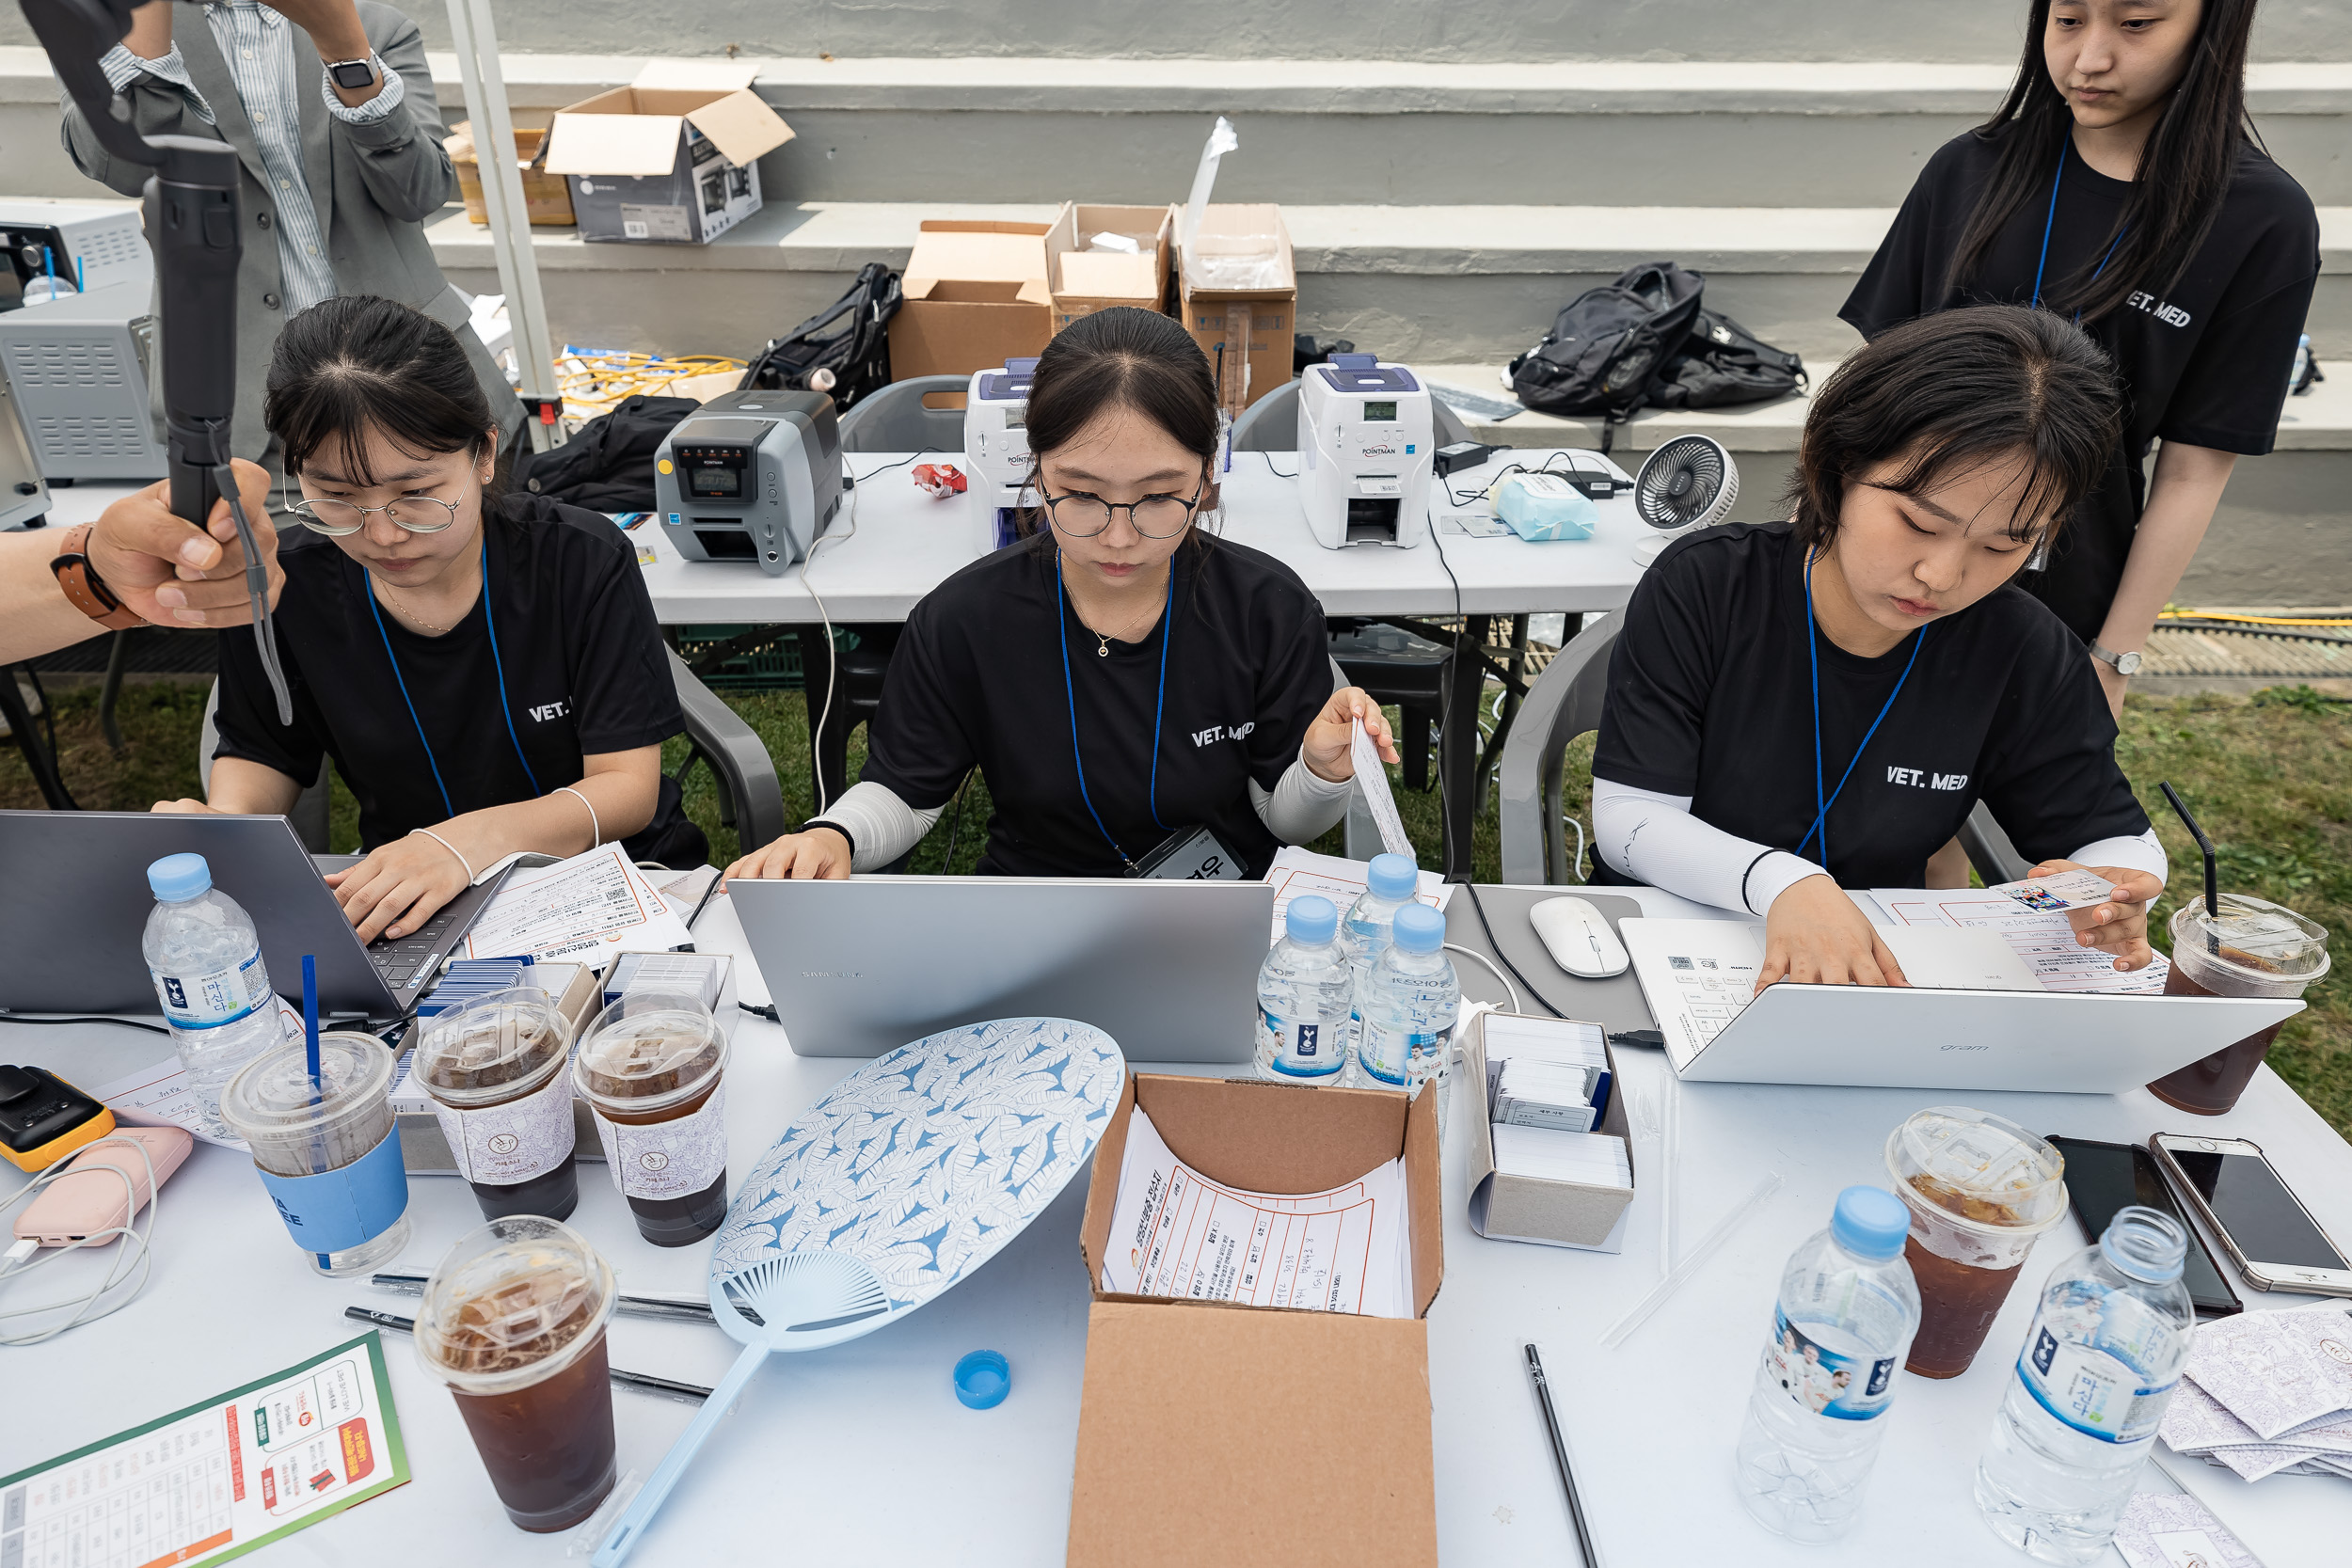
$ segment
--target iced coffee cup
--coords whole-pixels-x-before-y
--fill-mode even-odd
[[[534,987],[517,987],[491,993],[432,1020],[414,1053],[410,1076],[432,1101],[459,1174],[470,1183],[485,1218],[533,1213],[562,1221],[571,1215],[579,1199],[574,1154],[573,1085],[567,1070],[570,1026],[544,991]]]
[[[728,1041],[708,1009],[692,996],[644,990],[628,993],[606,1007],[591,1023],[573,1060],[573,1082],[580,1096],[590,1101],[613,1180],[629,1204],[642,1237],[660,1246],[684,1246],[710,1235],[723,1222],[727,1209],[723,1078]]]
[[[1906,1361],[1906,1370],[1932,1378],[1954,1378],[1967,1370],[2039,1236],[2061,1220],[2067,1210],[2062,1156],[2046,1141],[2006,1118],[1963,1107],[1944,1106],[1915,1112],[1889,1135],[1884,1162],[1912,1216],[1905,1252],[1921,1297],[1922,1319]]]
[[[2201,898],[2180,909],[2171,919],[2172,963],[2164,987],[2166,994],[2286,999],[2299,999],[2308,986],[2327,974],[2330,965],[2326,929],[2292,911],[2260,899],[2227,893],[2217,897],[2218,913],[2209,913]],[[2232,1109],[2264,1058],[2282,1024],[2275,1023],[2147,1085],[2151,1093],[2174,1108],[2197,1115],[2220,1115]]]
[[[613,1486],[617,1464],[605,1329],[616,1299],[613,1272],[579,1234],[555,1220],[527,1215],[498,1219],[464,1236],[429,1276],[414,1327],[415,1349],[427,1374],[449,1386],[501,1503],[516,1526],[535,1532],[560,1531],[588,1517]]]
[[[369,1034],[330,1032],[320,1036],[320,1073],[314,1082],[309,1070],[306,1044],[298,1038],[253,1058],[224,1087],[219,1107],[224,1125],[248,1147],[258,1173],[290,1234],[319,1273],[337,1278],[371,1272],[398,1254],[409,1239],[406,1176],[389,1097],[395,1058],[389,1049]]]

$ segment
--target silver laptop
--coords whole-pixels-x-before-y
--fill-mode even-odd
[[[1763,957],[1760,926],[1736,921],[1627,919],[1618,927],[1677,1074],[1687,1081],[2042,1092],[2118,1093],[2137,1088],[2302,1010],[2301,1001],[2042,990],[1993,930],[1880,927],[1913,985],[1903,989],[1778,982],[1750,1000]]]
[[[133,813],[0,811],[0,867],[6,867],[7,895],[0,898],[0,1009],[32,1013],[154,1014],[159,1005],[141,950],[141,937],[155,902],[146,873],[153,861],[185,850],[205,856],[215,880],[255,922],[273,990],[299,997],[302,956],[315,955],[322,1015],[342,1019],[392,1020],[410,1010],[507,873],[466,890],[411,936],[362,945],[321,874],[357,863],[356,857],[311,857],[284,817]]]
[[[1240,1064],[1254,1050],[1256,976],[1268,950],[1274,890],[1263,882],[860,876],[845,881],[738,879],[730,883],[731,902],[797,1055],[871,1057],[948,1027],[1003,1017],[1043,1016],[1075,1019],[1105,1030],[1132,1061]]]

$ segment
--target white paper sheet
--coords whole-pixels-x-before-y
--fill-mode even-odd
[[[458,956],[469,958],[528,955],[537,959],[562,959],[599,967],[621,950],[661,951],[691,942],[681,917],[628,858],[621,846],[613,843],[546,868],[514,874],[474,922]]]
[[[177,1056],[167,1056],[159,1062],[87,1091],[113,1110],[119,1121],[132,1126],[180,1127],[200,1141],[242,1151],[248,1146],[230,1133],[217,1118],[201,1111]],[[290,1037],[300,1038],[303,1027],[300,1012],[282,997],[278,999],[279,1022]]]
[[[1264,879],[1276,889],[1270,942],[1282,936],[1287,907],[1292,897],[1311,894],[1331,899],[1343,919],[1348,909],[1368,888],[1368,868],[1366,863],[1318,854],[1288,845],[1279,848]],[[1422,869],[1418,876],[1416,899],[1441,911],[1448,906],[1455,885],[1444,882],[1438,873]]]
[[[1102,1276],[1104,1291],[1399,1318],[1413,1317],[1405,1176],[1401,1160],[1391,1160],[1358,1180],[1315,1195],[1268,1195],[1232,1189],[1212,1181],[1174,1157],[1140,1106],[1132,1113]]]
[[[1413,855],[1413,848],[1402,823],[1384,765],[1360,719],[1351,721],[1351,753],[1355,776],[1388,852]]]
[[[2065,913],[2035,911],[2000,894],[1986,890],[1918,890],[1873,889],[1870,895],[1890,922],[1902,927],[1980,927],[1999,932],[2046,990],[2074,992],[2090,991],[2153,994],[2162,992],[2170,963],[2160,952],[2147,967],[2128,974],[2114,971],[2112,954],[2079,945]]]

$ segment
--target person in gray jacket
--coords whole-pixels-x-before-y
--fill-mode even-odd
[[[216,136],[238,151],[244,243],[235,306],[239,340],[233,451],[261,462],[283,495],[282,465],[262,418],[262,397],[273,343],[291,316],[337,294],[375,294],[406,303],[448,325],[465,346],[512,451],[524,414],[504,375],[468,325],[469,311],[439,270],[421,227],[453,194],[453,173],[420,32],[407,15],[376,0],[213,0],[200,4],[155,1],[135,12],[132,31],[101,63],[142,135]],[[82,172],[125,195],[138,196],[152,170],[111,157],[69,97],[61,127],[65,148]]]

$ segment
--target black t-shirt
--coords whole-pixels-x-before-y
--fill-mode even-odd
[[[2008,584],[1962,612],[1931,623],[1899,694],[1858,761],[1855,752],[1912,658],[1920,631],[1878,658],[1858,657],[1819,636],[1822,794],[1854,763],[1826,818],[1827,861],[1817,839],[1804,852],[1848,888],[1921,886],[1928,858],[1950,841],[1979,797],[2029,861],[2063,857],[2101,838],[2139,833],[2150,826],[2112,754],[2117,730],[2094,674],[2062,625],[2033,597]],[[1717,829],[1793,852],[1816,817],[1813,701],[1802,549],[1785,524],[1728,524],[1674,541],[1637,585],[1613,653],[1593,772],[1614,783],[1692,799],[1692,813]]]
[[[327,752],[358,802],[361,841],[368,849],[464,813],[532,799],[581,780],[584,756],[658,744],[685,726],[649,596],[627,537],[604,515],[519,493],[496,505],[488,520],[485,588],[465,618],[445,636],[421,636],[384,612],[380,634],[364,569],[324,538],[280,552],[288,579],[274,620],[295,721],[282,727],[251,637],[222,637],[216,755],[254,760],[307,784]],[[676,784],[664,778],[654,821],[626,842],[633,858],[691,866],[707,853],[702,833],[683,816]],[[496,657],[487,631],[495,615]]]
[[[1249,780],[1270,791],[1288,768],[1333,688],[1322,608],[1295,574],[1269,555],[1200,532],[1175,554],[1172,599],[1160,623],[1135,644],[1112,640],[1107,655],[1062,597],[1051,547],[1009,546],[954,574],[914,608],[893,657],[861,779],[885,785],[916,810],[946,803],[970,767],[979,766],[995,809],[982,870],[1015,876],[1117,876],[1177,829],[1206,825],[1259,876],[1278,847],[1248,800]],[[1163,626],[1166,629],[1165,716],[1153,735],[1161,683]],[[1073,698],[1077,750],[1084,755],[1085,800],[1073,747]]]
[[[2181,278],[2165,288],[2153,280],[2107,316],[2083,325],[2114,358],[2126,399],[2126,431],[2099,492],[2077,510],[2058,540],[2047,570],[2021,578],[2085,641],[2096,636],[2115,594],[2145,499],[2144,459],[2153,437],[2253,456],[2269,452],[2319,267],[2317,218],[2310,198],[2289,175],[2249,144],[2244,147],[2221,210]],[[1950,141],[1931,156],[1840,315],[1867,338],[1925,314],[1974,303],[2030,304],[2047,222],[2049,251],[2042,283],[2044,299],[2085,269],[2097,265],[2132,186],[2098,173],[2069,147],[2054,213],[2045,180],[2003,227],[1973,285],[1955,287],[1949,277],[1962,232],[1994,169],[2001,144],[1971,132]]]

